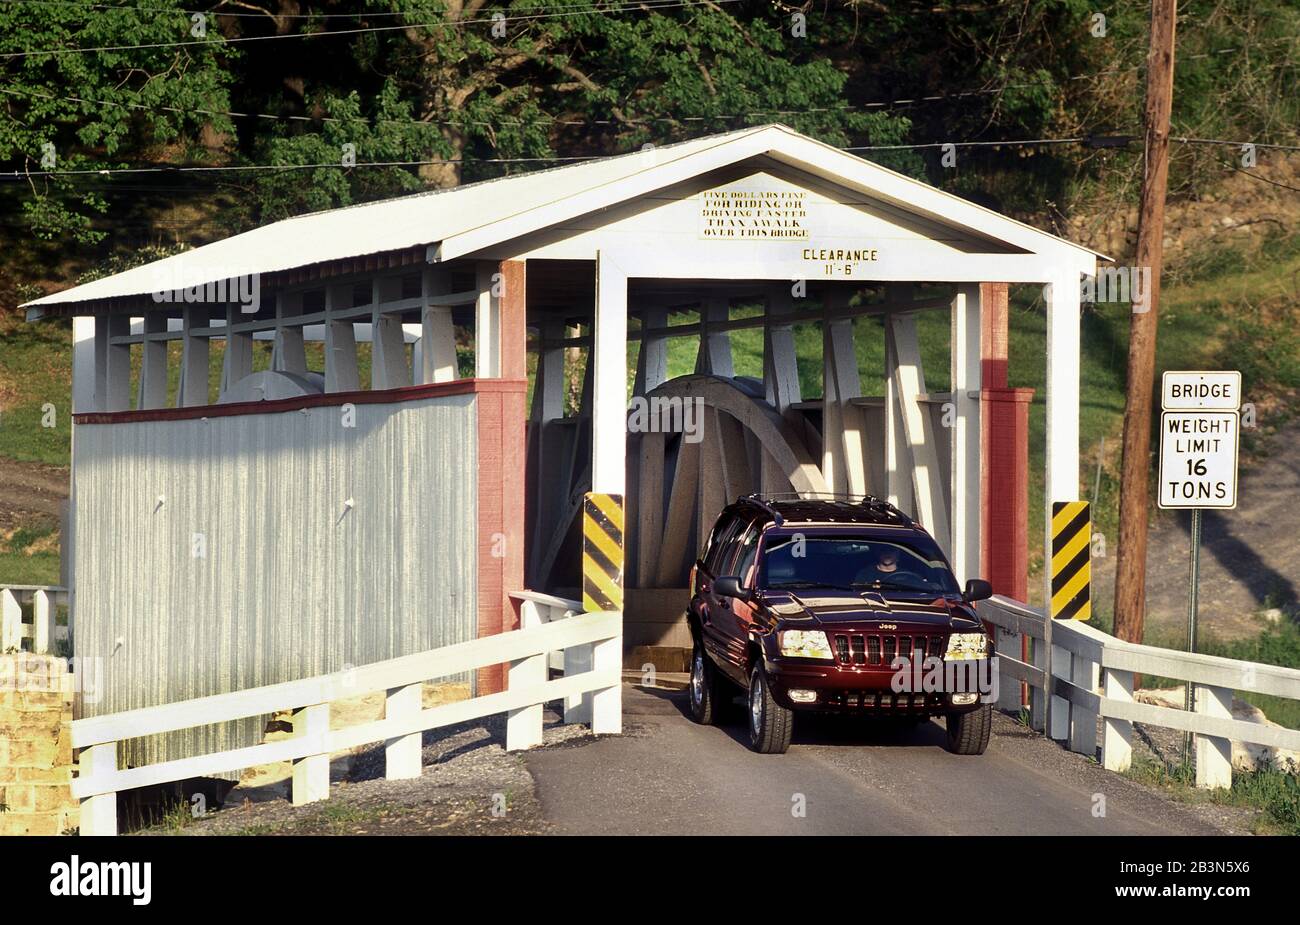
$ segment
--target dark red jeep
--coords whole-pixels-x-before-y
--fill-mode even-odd
[[[691,574],[691,599],[688,615],[694,641],[689,697],[694,720],[713,724],[739,689],[747,694],[749,738],[754,751],[785,753],[791,740],[794,712],[809,711],[908,717],[918,720],[944,715],[949,749],[959,754],[983,754],[989,740],[995,684],[991,636],[971,604],[992,594],[988,582],[973,578],[962,591],[934,538],[897,508],[871,496],[858,500],[748,496],[726,507],[718,519]]]

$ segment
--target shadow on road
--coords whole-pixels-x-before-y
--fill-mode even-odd
[[[941,720],[915,721],[899,717],[870,717],[808,713],[800,713],[796,721],[792,744],[824,746],[932,747],[945,748],[946,736]],[[744,697],[738,693],[725,707],[724,719],[719,728],[742,747],[749,748]],[[676,691],[638,687],[638,691],[652,696],[665,704],[669,704],[686,719],[690,720],[689,704],[686,691]]]

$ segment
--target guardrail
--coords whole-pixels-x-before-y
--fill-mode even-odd
[[[582,604],[577,601],[530,590],[511,592],[510,597],[519,603],[520,627],[527,628],[573,617],[584,612]],[[588,645],[574,645],[562,651],[554,651],[547,654],[547,664],[549,669],[564,675],[571,675],[592,669],[592,647]],[[591,694],[577,694],[565,699],[563,720],[567,723],[591,723]]]
[[[1300,670],[1126,642],[1081,622],[1058,620],[1052,623],[1049,663],[1043,612],[999,595],[977,606],[982,618],[999,628],[997,648],[1000,674],[1000,706],[1019,709],[1018,683],[1007,685],[1005,681],[1025,682],[1031,687],[1030,726],[1043,732],[1045,725],[1053,738],[1067,743],[1070,750],[1095,757],[1098,746],[1098,723],[1101,719],[1101,762],[1106,769],[1121,772],[1130,767],[1133,722],[1190,732],[1194,737],[1197,787],[1229,788],[1232,780],[1231,743],[1235,741],[1300,751],[1300,731],[1235,719],[1230,712],[1234,691],[1247,691],[1300,700]],[[1136,702],[1132,694],[1134,674],[1179,680],[1194,686],[1195,710],[1189,711]],[[1020,639],[1032,640],[1029,663],[1007,654],[1020,651]],[[1049,664],[1052,677],[1050,699],[1045,686]]]
[[[67,655],[71,655],[72,619],[67,588],[56,586],[28,585],[0,585],[0,653],[27,651],[37,654],[51,654],[56,652],[57,644],[61,642],[67,645]],[[57,625],[56,617],[60,605],[68,610],[67,625]],[[30,640],[30,645],[24,649],[24,640]]]
[[[300,805],[328,798],[330,754],[384,740],[387,777],[394,780],[420,776],[422,731],[503,712],[507,713],[506,749],[527,749],[542,742],[544,703],[586,694],[590,701],[593,733],[621,733],[622,614],[614,611],[580,615],[323,676],[73,721],[72,746],[80,750],[79,776],[72,782],[73,795],[81,799],[81,834],[116,835],[116,792],[124,790],[233,771],[286,760],[293,761],[292,803]],[[118,768],[117,744],[123,740],[292,709],[293,738],[128,769]],[[507,690],[422,710],[421,688],[424,681],[508,662]],[[330,702],[385,690],[385,718],[331,730]],[[547,658],[550,652],[582,646],[592,649],[592,663],[588,669],[548,681]]]

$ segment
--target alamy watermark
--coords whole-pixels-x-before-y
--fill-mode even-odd
[[[702,397],[660,396],[635,396],[629,404],[627,430],[631,433],[681,433],[686,443],[700,443],[703,437],[703,421],[704,405]]]

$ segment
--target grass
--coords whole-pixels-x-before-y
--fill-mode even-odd
[[[0,531],[0,583],[58,585],[60,575],[60,556],[58,542],[58,527],[34,521],[31,525],[24,525],[6,535],[4,531]]]
[[[1196,788],[1193,767],[1184,764],[1168,765],[1153,758],[1136,756],[1126,775],[1142,783],[1160,788],[1182,802],[1207,802],[1220,805],[1251,808],[1259,812],[1253,826],[1254,834],[1273,834],[1300,835],[1300,780],[1295,775],[1271,768],[1248,771],[1234,770],[1232,788],[1209,791]]]

